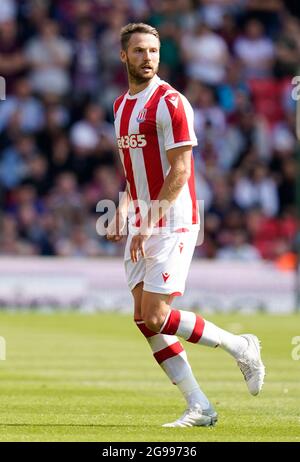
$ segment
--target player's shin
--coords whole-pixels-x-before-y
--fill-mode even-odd
[[[201,408],[204,410],[208,408],[210,404],[207,398],[200,388],[194,376],[187,358],[186,352],[176,336],[172,336],[156,333],[147,328],[143,320],[135,320],[135,323],[147,340],[152,351],[155,359],[169,378],[173,384],[177,386],[186,400],[188,407],[192,407],[196,404],[200,404]]]

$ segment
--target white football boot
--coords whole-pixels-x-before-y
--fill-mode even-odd
[[[200,404],[196,404],[196,405],[192,407],[187,409],[180,418],[173,422],[162,425],[164,427],[185,427],[202,426],[206,427],[215,425],[218,419],[217,414],[211,404],[207,410],[202,410]]]
[[[244,352],[237,358],[237,363],[245,379],[248,389],[251,394],[255,396],[260,392],[264,382],[265,371],[265,367],[261,359],[260,348],[260,343],[258,339],[255,335],[250,334],[246,334],[241,336],[248,341],[248,346]]]

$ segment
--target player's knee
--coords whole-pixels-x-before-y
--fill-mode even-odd
[[[156,313],[158,314],[151,314],[147,315],[147,314],[143,316],[146,327],[151,330],[155,332],[159,332],[163,323],[165,319],[165,315],[161,313]]]

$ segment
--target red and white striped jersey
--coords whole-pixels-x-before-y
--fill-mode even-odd
[[[128,92],[117,98],[114,104],[115,127],[119,151],[127,182],[128,191],[135,205],[147,203],[147,210],[151,205],[152,201],[156,200],[166,177],[170,169],[170,165],[165,151],[173,148],[187,145],[193,146],[197,145],[193,124],[194,120],[192,107],[185,97],[156,75],[150,85],[140,92],[132,96]],[[199,214],[195,191],[194,164],[192,157],[192,174],[169,211],[157,225],[171,232],[183,229],[187,230],[199,228]],[[139,227],[142,218],[147,212],[144,207],[136,207],[135,214],[130,220],[131,225]]]

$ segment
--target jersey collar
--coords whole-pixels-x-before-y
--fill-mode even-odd
[[[131,99],[131,100],[139,98],[145,96],[148,92],[152,90],[155,85],[157,85],[158,86],[161,80],[157,75],[155,75],[151,82],[145,89],[134,95],[130,95],[128,89],[126,96],[127,99]]]

